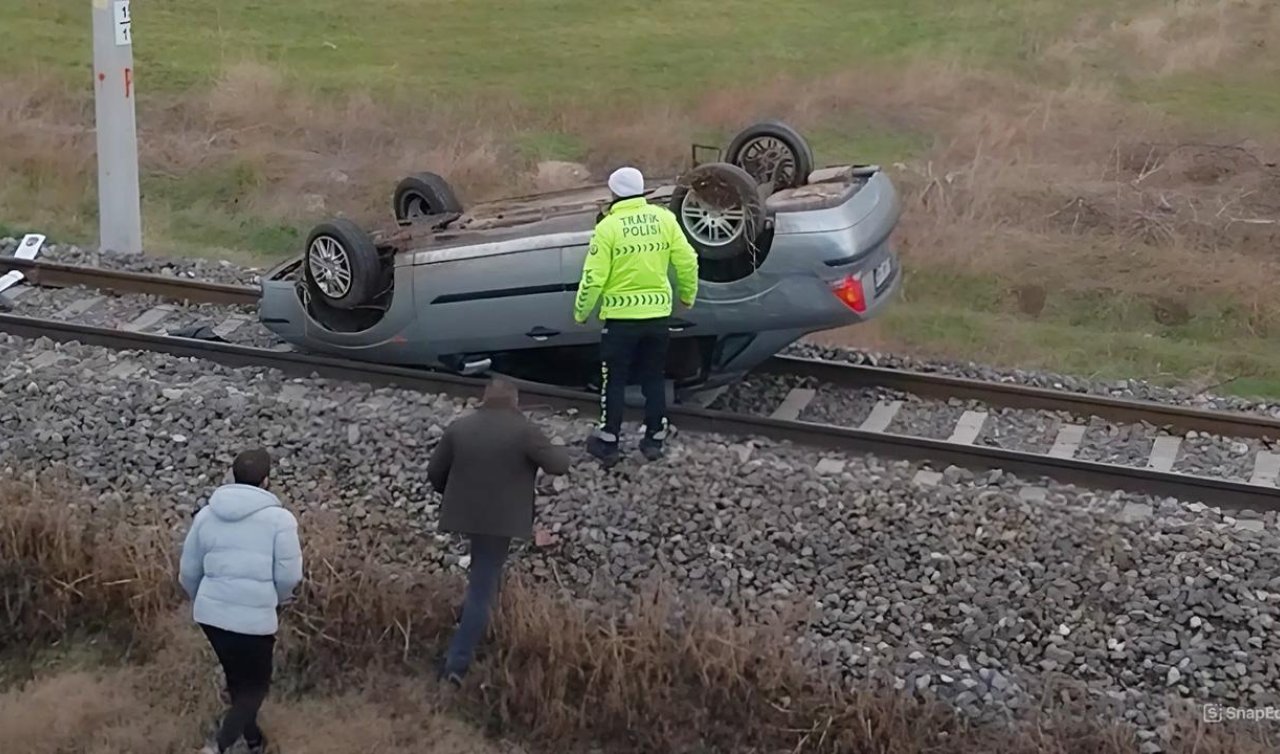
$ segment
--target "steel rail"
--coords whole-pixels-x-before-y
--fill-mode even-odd
[[[25,260],[12,257],[0,257],[0,271],[17,270],[33,284],[48,287],[69,287],[82,286],[124,294],[154,295],[163,298],[201,303],[236,305],[256,305],[260,298],[260,289],[255,286],[230,285],[161,275],[55,263],[39,260]]]
[[[1183,432],[1198,431],[1233,437],[1280,439],[1280,419],[1236,412],[1212,411],[1135,399],[1126,399],[914,371],[851,364],[843,362],[788,356],[773,356],[756,369],[761,373],[807,377],[845,388],[883,387],[933,399],[969,399],[995,406],[1028,410],[1060,411],[1082,416],[1094,416],[1119,423],[1146,423]],[[261,293],[257,286],[228,285],[160,275],[51,263],[46,261],[0,258],[0,271],[18,269],[35,284],[64,287],[80,285],[120,293],[145,294],[198,303],[256,305]]]
[[[1008,408],[1066,412],[1084,416],[1095,416],[1119,423],[1145,423],[1173,428],[1184,432],[1193,430],[1234,437],[1280,439],[1280,420],[1241,412],[1213,411],[1135,399],[1124,399],[1072,391],[1054,390],[1019,384],[986,381],[947,375],[851,364],[834,361],[788,356],[775,356],[761,366],[758,371],[789,376],[809,377],[844,388],[873,387],[888,388],[919,396],[943,400],[955,398],[968,399]]]
[[[732,436],[761,437],[807,446],[961,467],[978,472],[998,469],[1029,477],[1046,477],[1063,483],[1173,497],[1228,508],[1261,511],[1280,510],[1280,489],[1241,482],[1068,458],[1059,458],[1003,449],[799,421],[790,421],[682,406],[672,407],[668,414],[684,429]],[[485,380],[296,352],[288,352],[163,335],[131,332],[42,319],[0,314],[0,332],[27,339],[46,338],[59,342],[75,342],[118,350],[138,350],[208,360],[230,366],[272,368],[292,375],[324,378],[470,397],[481,394]],[[588,411],[598,406],[598,395],[518,381],[525,395],[525,406],[533,404],[561,410],[569,408]]]

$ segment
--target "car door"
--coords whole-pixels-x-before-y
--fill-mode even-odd
[[[434,351],[442,356],[457,355],[481,355],[553,345],[562,328],[558,312],[563,294],[559,246],[542,248],[521,248],[511,251],[456,258],[436,264],[420,265],[415,275],[418,304]]]
[[[568,245],[560,248],[561,276],[564,284],[559,300],[559,311],[558,326],[560,343],[567,346],[584,345],[600,342],[601,322],[594,316],[584,324],[578,324],[574,319],[573,314],[584,262],[589,244],[585,241],[579,244]]]

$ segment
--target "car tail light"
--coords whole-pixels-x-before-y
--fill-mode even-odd
[[[862,313],[866,311],[867,303],[861,281],[852,275],[847,275],[832,285],[832,289],[836,296],[847,306],[855,312]]]

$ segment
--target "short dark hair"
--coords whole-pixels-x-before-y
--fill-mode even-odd
[[[483,395],[483,400],[485,404],[512,407],[518,406],[519,392],[515,383],[502,377],[493,377],[486,386]]]
[[[241,452],[234,460],[232,470],[235,483],[256,486],[261,486],[268,476],[271,468],[271,457],[265,449],[258,448]]]

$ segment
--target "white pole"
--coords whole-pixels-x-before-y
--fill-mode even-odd
[[[99,240],[101,251],[107,253],[138,254],[142,252],[142,237],[133,69],[131,0],[92,0],[96,136],[98,169]]]

